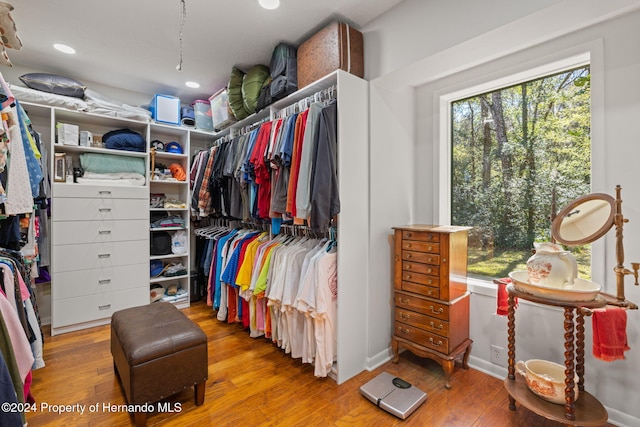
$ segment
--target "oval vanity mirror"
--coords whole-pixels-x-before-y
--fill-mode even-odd
[[[615,200],[612,196],[602,193],[594,193],[576,199],[570,203],[559,212],[552,224],[552,234],[557,242],[570,246],[577,246],[593,242],[601,237],[609,231],[614,224],[615,212]]]

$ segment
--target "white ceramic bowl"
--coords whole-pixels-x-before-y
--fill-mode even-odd
[[[533,393],[542,398],[553,403],[560,404],[565,404],[565,366],[544,360],[536,359],[531,359],[525,362],[521,361],[516,363],[516,371],[525,378],[528,387]],[[578,399],[579,394],[578,383],[578,378],[576,374],[574,381],[575,381],[574,394],[574,402]]]
[[[515,271],[508,274],[515,288],[523,292],[536,296],[560,301],[573,302],[584,302],[593,301],[597,296],[601,289],[600,285],[585,279],[576,278],[572,286],[564,288],[559,288],[530,284],[527,271]]]

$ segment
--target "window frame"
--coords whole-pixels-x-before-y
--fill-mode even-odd
[[[458,88],[451,90],[444,90],[435,96],[437,116],[435,133],[437,149],[436,157],[438,164],[438,189],[434,195],[435,211],[440,223],[451,223],[451,185],[452,151],[451,118],[451,104],[455,101],[546,76],[585,65],[590,65],[591,88],[591,192],[611,192],[614,188],[602,188],[606,183],[604,179],[604,120],[603,95],[604,87],[602,42],[595,41],[584,46],[577,47],[568,52],[560,52],[553,58],[541,58],[528,64],[521,64],[517,71],[506,67],[499,74],[495,73],[483,76],[476,76],[475,83],[468,84],[460,83]],[[602,283],[606,277],[605,266],[606,237],[592,243],[591,280]],[[495,286],[492,282],[480,279],[469,279],[470,283]],[[557,206],[559,210],[564,206]]]

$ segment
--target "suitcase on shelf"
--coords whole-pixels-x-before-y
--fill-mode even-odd
[[[316,33],[298,47],[297,56],[298,88],[302,88],[336,70],[341,69],[362,78],[364,77],[364,65],[363,36],[361,32],[345,23],[339,22],[334,22]]]

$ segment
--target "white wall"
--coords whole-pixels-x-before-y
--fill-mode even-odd
[[[505,0],[484,0],[480,1],[450,0],[404,0],[400,4],[362,29],[365,36],[365,79],[372,80],[398,69],[477,36],[560,1],[554,0],[521,1]]]
[[[151,101],[153,95],[130,91],[104,85],[90,81],[80,81],[88,88],[103,96],[108,98],[118,103],[124,103],[133,106],[147,106]],[[15,64],[13,67],[1,69],[3,76],[8,83],[24,87],[26,86],[20,81],[19,77],[24,74],[41,72],[43,71],[24,67]]]
[[[451,2],[406,0],[397,7],[364,29],[368,71],[371,80],[370,155],[371,184],[370,235],[370,315],[369,354],[372,361],[379,362],[389,343],[378,335],[389,332],[391,271],[389,238],[392,226],[410,222],[422,223],[441,222],[437,203],[441,185],[438,137],[438,96],[445,93],[503,73],[513,72],[542,60],[585,49],[592,50],[593,110],[592,136],[594,145],[593,189],[612,194],[616,184],[623,185],[623,213],[631,221],[625,225],[626,266],[631,261],[640,261],[640,215],[639,168],[635,165],[640,156],[635,125],[640,115],[640,54],[635,43],[640,35],[640,1],[565,0],[538,4],[539,11],[524,2],[494,1],[481,3],[493,6],[482,11],[474,0]],[[627,332],[631,350],[624,361],[605,363],[591,357],[591,321],[587,319],[585,388],[607,407],[611,422],[620,425],[640,425],[640,389],[634,380],[640,369],[640,312],[629,310]],[[563,362],[562,313],[556,309],[522,303],[517,314],[517,359],[542,358]],[[472,366],[503,377],[505,369],[489,363],[489,346],[495,344],[506,348],[506,326],[504,318],[495,316],[495,296],[491,289],[478,287],[471,300]],[[612,231],[600,242],[593,279],[601,280],[607,292],[615,293],[614,264],[614,237]],[[625,296],[630,300],[640,304],[640,290],[628,277]],[[441,25],[421,25],[420,15]],[[380,46],[381,54],[369,50]],[[410,186],[414,194],[406,194]]]

